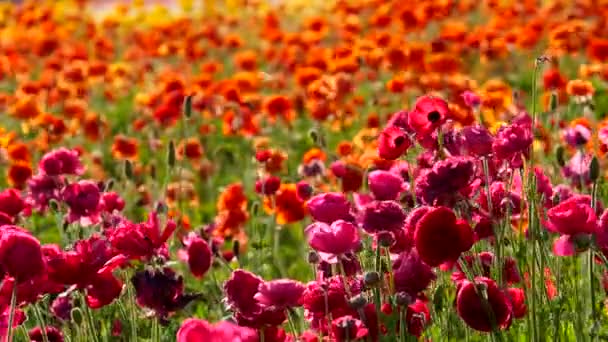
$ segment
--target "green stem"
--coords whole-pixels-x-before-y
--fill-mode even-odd
[[[49,342],[49,340],[46,331],[46,323],[45,323],[43,315],[40,309],[38,304],[34,304],[33,307],[34,314],[38,322],[41,329],[42,336],[43,340],[43,342]]]
[[[10,308],[9,315],[7,331],[7,342],[11,342],[14,340],[12,339],[13,327],[14,317],[16,309],[17,299],[17,285],[16,280],[15,280],[11,294]]]

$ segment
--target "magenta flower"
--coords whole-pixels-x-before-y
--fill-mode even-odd
[[[376,200],[397,200],[401,193],[406,190],[406,184],[400,176],[392,172],[381,170],[376,170],[368,173],[368,184],[371,192]]]
[[[591,133],[590,129],[582,125],[578,124],[573,127],[566,128],[563,133],[564,141],[572,147],[577,148],[585,145],[591,138],[592,133]]]
[[[335,221],[342,219],[343,220],[351,220],[351,205],[346,197],[343,193],[331,192],[317,195],[311,198],[307,203],[308,210],[314,220],[330,224]]]
[[[432,281],[436,279],[436,275],[432,270],[430,266],[423,262],[415,249],[410,251],[401,253],[398,258],[394,261],[392,268],[393,268],[394,283],[396,292],[406,292],[415,298],[419,292],[424,291]]]
[[[585,239],[591,234],[595,234],[598,229],[598,220],[596,215],[591,206],[575,197],[573,197],[555,206],[547,211],[547,219],[544,223],[545,227],[550,231],[561,235],[559,239],[554,242],[554,254],[564,256],[574,255],[577,250],[578,241]]]
[[[308,226],[305,231],[308,241],[311,247],[320,253],[323,259],[329,262],[338,262],[336,257],[355,250],[360,245],[360,239],[357,228],[354,224],[343,220],[338,220],[329,225],[322,222],[315,222]]]
[[[78,152],[74,150],[70,150],[62,147],[56,150],[46,153],[42,158],[39,164],[39,169],[41,174],[45,174],[51,176],[56,176],[65,174],[80,175],[82,174],[84,170],[80,160]]]
[[[262,282],[258,287],[258,293],[256,293],[254,297],[262,306],[270,306],[281,309],[296,307],[301,305],[299,302],[302,294],[305,288],[304,284],[291,279],[279,279],[266,282]]]
[[[492,153],[492,146],[494,138],[490,133],[484,126],[478,125],[468,126],[462,129],[461,133],[462,135],[462,141],[464,149],[471,155],[481,157],[486,157]]]
[[[70,184],[63,189],[62,194],[63,199],[69,207],[68,220],[70,222],[80,221],[84,225],[88,225],[99,221],[100,207],[100,202],[101,196],[98,185],[92,181],[84,180],[78,181],[80,182]]]
[[[167,241],[175,230],[177,226],[172,220],[167,221],[166,225],[161,232],[160,221],[156,212],[151,212],[147,222],[135,224],[125,219],[120,222],[116,228],[106,230],[109,242],[115,250],[133,259],[149,259],[155,255],[168,256],[167,245]]]
[[[21,197],[18,190],[14,189],[6,189],[0,193],[0,213],[4,213],[9,216],[13,218],[23,211],[26,207],[26,203]]]
[[[588,185],[591,183],[590,172],[590,167],[592,159],[592,155],[584,153],[578,150],[563,168],[562,172],[564,176],[570,179],[573,185],[579,187],[584,185]]]
[[[480,96],[475,93],[471,91],[467,90],[462,93],[461,96],[467,106],[473,109],[475,109],[479,107],[481,103],[481,99]]]
[[[119,194],[115,192],[106,192],[101,195],[100,202],[101,210],[106,212],[111,213],[115,211],[122,211],[125,206],[125,201],[121,198]]]
[[[10,276],[14,278],[19,282],[26,281],[39,276],[44,272],[45,268],[40,242],[33,236],[24,230],[18,227],[5,225],[0,227],[0,268],[2,273],[6,272]]]
[[[383,231],[393,231],[401,229],[405,222],[406,216],[400,204],[394,201],[374,201],[365,206],[363,210],[359,215],[359,221],[362,227],[367,233],[374,234]]]
[[[211,249],[208,244],[205,240],[197,236],[188,239],[186,244],[187,246],[187,261],[189,268],[191,272],[195,277],[199,278],[203,277],[206,272],[210,269],[212,261],[212,253]]]
[[[423,171],[416,180],[416,195],[424,204],[433,205],[450,205],[456,202],[462,194],[473,181],[475,174],[475,164],[471,158],[459,157],[452,157],[434,164],[432,169]]]
[[[56,177],[42,174],[34,176],[27,181],[28,192],[27,193],[26,201],[37,209],[42,211],[46,209],[50,200],[61,200],[61,190],[64,184],[62,176]]]
[[[512,165],[510,166],[520,168],[523,164],[523,157],[527,158],[533,141],[533,134],[531,125],[514,123],[510,125],[501,127],[498,131],[492,145],[492,148],[495,155],[499,160],[504,160]]]
[[[257,342],[259,341],[257,332],[250,328],[239,326],[229,322],[223,321],[212,325],[205,320],[190,318],[184,321],[177,332],[176,341],[179,342],[197,342],[201,341],[212,342],[222,342],[226,341],[237,342]]]
[[[490,200],[492,207],[492,216],[499,218],[503,218],[508,212],[512,215],[517,215],[520,213],[522,205],[521,206],[522,201],[521,196],[517,193],[513,191],[507,191],[505,184],[502,182],[494,182],[489,186],[490,194]],[[488,197],[484,187],[481,191],[478,201],[481,208],[487,213],[489,212],[488,201]]]

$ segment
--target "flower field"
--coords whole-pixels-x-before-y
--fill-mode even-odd
[[[193,342],[510,341],[608,341],[608,1],[596,0],[418,0],[355,0],[41,1],[0,2],[0,191],[0,341],[52,342],[163,341]]]

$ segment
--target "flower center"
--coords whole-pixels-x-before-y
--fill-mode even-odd
[[[399,136],[395,138],[394,141],[395,146],[399,147],[401,145],[405,142],[405,137],[403,136]]]
[[[439,121],[441,117],[441,114],[437,111],[433,111],[429,113],[428,112],[427,118],[429,121],[434,123],[435,122]]]

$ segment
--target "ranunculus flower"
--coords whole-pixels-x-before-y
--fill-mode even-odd
[[[83,168],[77,151],[67,149],[62,147],[56,150],[54,150],[45,154],[40,161],[39,166],[40,173],[52,176],[56,176],[64,174],[69,174],[78,175],[82,174],[84,170]]]
[[[346,296],[346,291],[343,283],[339,276],[334,276],[334,277],[320,281],[312,281],[308,283],[302,295],[301,300],[304,309],[309,311],[313,317],[325,317],[326,309],[329,313],[336,312],[343,312],[349,308]]]
[[[193,275],[198,278],[203,277],[206,272],[210,269],[212,261],[212,253],[211,249],[206,241],[197,236],[187,240],[187,262],[190,270]]]
[[[347,315],[334,319],[332,322],[332,336],[335,341],[340,342],[363,341],[368,334],[368,330],[363,323],[363,322],[349,315]]]
[[[492,146],[494,138],[490,133],[484,126],[478,125],[468,126],[463,128],[461,132],[462,136],[462,140],[464,149],[471,155],[481,157],[486,157],[492,153]]]
[[[184,321],[177,332],[176,341],[179,342],[197,342],[201,341],[212,342],[223,342],[227,341],[236,342],[258,342],[259,340],[257,332],[253,329],[241,326],[225,321],[220,322],[213,325],[204,320],[199,319],[189,318]]]
[[[522,200],[520,195],[513,191],[507,192],[506,185],[502,182],[494,182],[489,186],[490,194],[490,200],[492,207],[492,215],[496,218],[503,218],[508,213],[511,215],[517,215],[520,213]],[[485,188],[482,188],[478,200],[479,206],[489,213],[488,200]]]
[[[277,192],[281,185],[281,181],[279,177],[275,176],[269,176],[265,178],[256,181],[255,186],[255,191],[260,194],[267,195],[272,195]]]
[[[481,99],[480,96],[475,93],[471,91],[467,90],[462,93],[461,96],[467,106],[473,109],[475,109],[479,107],[481,103]]]
[[[416,228],[414,236],[414,242],[421,259],[430,266],[434,267],[446,262],[452,262],[457,260],[461,253],[470,249],[473,243],[473,233],[470,227],[466,221],[458,219],[452,210],[446,207],[431,208],[416,224]]]
[[[598,222],[597,217],[591,206],[579,197],[572,197],[555,206],[547,211],[547,219],[544,223],[545,227],[550,231],[562,235],[554,243],[554,254],[562,256],[568,256],[574,254],[579,250],[577,240],[582,239],[587,239],[590,234],[594,234],[598,229]]]
[[[84,224],[98,223],[100,210],[100,202],[101,196],[98,185],[92,181],[84,180],[78,181],[80,182],[70,184],[64,188],[62,195],[63,199],[69,207],[68,218],[68,222],[74,222],[79,220]]]
[[[414,109],[408,114],[408,125],[415,131],[417,135],[424,136],[429,134],[443,124],[447,120],[449,112],[448,105],[446,101],[438,97],[429,95],[424,95],[417,99],[414,105]]]
[[[313,188],[308,182],[304,181],[301,181],[296,184],[296,194],[299,200],[303,202],[306,201],[311,198],[312,195],[314,190]]]
[[[300,305],[299,300],[305,288],[304,284],[291,279],[279,279],[260,283],[258,287],[258,293],[256,293],[254,297],[262,306],[270,306],[281,309],[292,308]]]
[[[2,226],[0,229],[0,268],[10,276],[14,278],[19,282],[23,282],[38,276],[44,272],[45,268],[40,242],[36,238],[17,226]]]
[[[406,313],[407,330],[411,334],[419,338],[422,334],[426,326],[430,325],[431,319],[430,312],[427,303],[417,298],[414,303],[408,306]]]
[[[405,222],[406,216],[400,204],[394,201],[374,201],[365,206],[361,213],[359,218],[361,226],[365,231],[371,234],[375,234],[381,231],[394,231],[402,228]]]
[[[58,328],[51,326],[47,326],[45,330],[46,335],[47,339],[46,341],[51,342],[63,342],[64,340],[62,332]],[[32,342],[44,342],[43,333],[41,327],[35,327],[28,332],[28,335],[31,341]]]
[[[386,126],[381,132],[378,138],[378,154],[381,158],[389,160],[394,160],[403,155],[412,144],[411,140],[404,130],[395,126]]]
[[[324,260],[335,263],[337,259],[336,257],[355,250],[360,245],[360,239],[357,227],[352,223],[342,220],[336,220],[331,225],[321,222],[314,222],[305,229],[305,234],[311,247],[320,253]]]
[[[4,189],[0,194],[0,213],[4,213],[13,218],[25,209],[26,205],[25,201],[21,197],[18,190],[14,189]]]
[[[488,332],[492,331],[492,315],[497,329],[505,329],[510,325],[512,318],[512,313],[511,306],[508,299],[492,279],[484,277],[476,277],[474,282],[467,280],[460,283],[456,298],[456,307],[458,314],[468,326],[476,330],[484,332]],[[487,312],[480,291],[485,291],[487,296],[488,305],[491,313]]]
[[[122,211],[125,206],[125,201],[121,198],[119,194],[115,192],[106,192],[101,195],[100,204],[101,210],[106,212],[111,213],[115,211]]]
[[[317,195],[311,198],[307,203],[308,210],[314,220],[330,224],[335,221],[342,219],[343,220],[351,220],[351,205],[346,197],[343,193],[331,192]]]
[[[523,289],[519,288],[507,288],[506,295],[509,300],[511,304],[514,318],[523,318],[527,311],[527,307],[525,303],[525,293]]]
[[[512,167],[518,168],[523,165],[523,157],[527,158],[533,141],[533,135],[531,125],[525,124],[514,123],[510,125],[501,127],[498,131],[492,145],[493,151],[497,159],[506,161],[511,164]]]
[[[404,180],[398,175],[392,172],[381,170],[376,170],[368,173],[368,184],[371,192],[376,200],[397,200],[399,196],[406,188]]]
[[[409,294],[414,298],[416,297],[418,293],[426,289],[428,286],[436,277],[430,266],[423,262],[415,250],[401,253],[397,259],[393,262],[393,273],[395,289],[396,292],[405,292]]]
[[[472,158],[458,157],[452,157],[435,163],[431,169],[423,171],[416,179],[416,195],[424,204],[431,205],[451,205],[465,194],[464,193],[474,180],[475,172],[475,165]]]
[[[106,231],[109,241],[116,251],[133,259],[148,259],[156,255],[168,256],[167,245],[167,241],[175,230],[177,226],[172,220],[167,221],[165,227],[161,231],[160,221],[156,212],[149,213],[148,222],[138,223],[133,223],[124,219],[114,228]]]
[[[578,124],[573,127],[566,128],[563,133],[563,137],[567,144],[574,148],[578,148],[584,146],[591,138],[592,133],[591,133],[590,129],[583,125]]]

